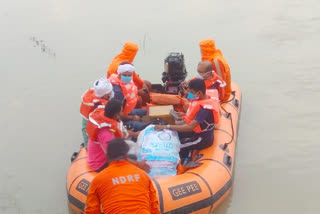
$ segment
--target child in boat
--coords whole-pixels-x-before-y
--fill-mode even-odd
[[[188,94],[187,98],[191,101],[190,102],[186,115],[179,115],[184,116],[184,120],[185,124],[179,125],[156,125],[155,128],[156,130],[167,129],[178,131],[181,143],[181,147],[180,154],[182,158],[185,158],[190,150],[198,150],[206,148],[212,145],[214,138],[214,134],[213,130],[217,124],[219,120],[220,116],[220,107],[219,100],[215,97],[211,97],[206,94],[206,86],[204,80],[200,79],[194,79],[189,82],[188,87]]]
[[[120,100],[112,99],[106,104],[105,108],[98,108],[92,112],[89,116],[89,120],[86,129],[89,137],[87,150],[88,154],[87,160],[92,169],[99,171],[103,169],[108,166],[108,162],[106,158],[106,154],[108,149],[108,142],[116,137],[120,138],[125,139],[129,137],[137,137],[138,133],[131,130],[126,130],[122,123],[120,119],[120,115],[122,111],[122,104]],[[131,160],[133,164],[149,172],[149,166],[143,161],[138,162]]]

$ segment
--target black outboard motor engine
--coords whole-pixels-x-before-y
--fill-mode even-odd
[[[165,58],[164,62],[165,66],[165,70],[162,74],[162,80],[165,85],[165,92],[168,94],[178,94],[179,90],[179,87],[180,83],[184,81],[187,75],[187,73],[184,62],[184,55],[181,53],[170,53],[168,57]]]

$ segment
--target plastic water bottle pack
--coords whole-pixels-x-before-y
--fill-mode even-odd
[[[137,142],[138,144],[138,160],[147,160],[147,164],[151,167],[150,176],[160,177],[176,175],[176,167],[180,159],[179,155],[180,147],[180,142],[179,137],[177,132],[165,129],[157,132],[154,128],[154,124],[147,127],[139,134]]]

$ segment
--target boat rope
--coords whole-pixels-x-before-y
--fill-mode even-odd
[[[234,138],[234,130],[232,117],[230,112],[227,112],[226,109],[221,106],[222,110],[227,114],[227,118],[230,118],[232,132],[232,136],[230,141],[224,144],[224,145],[222,149],[225,150],[227,149],[228,145],[232,143]]]
[[[221,101],[221,104],[231,102],[235,97],[235,91],[233,91],[230,93],[234,96],[232,98],[226,101]]]

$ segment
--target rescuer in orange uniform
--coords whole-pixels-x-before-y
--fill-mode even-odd
[[[138,49],[138,45],[132,42],[129,41],[125,43],[122,50],[118,55],[114,57],[108,68],[107,74],[107,78],[108,78],[113,74],[117,74],[117,70],[120,64],[124,62],[129,62],[131,65],[133,61],[139,48]],[[143,87],[144,82],[134,71],[132,80],[139,90],[140,89]]]
[[[210,39],[205,39],[199,42],[202,56],[202,61],[206,60],[211,62],[213,67],[213,69],[217,74],[220,77],[226,82],[226,85],[224,91],[224,95],[225,96],[221,97],[221,101],[227,101],[231,93],[231,79],[230,68],[220,49],[216,49],[214,40]]]
[[[104,214],[160,214],[156,193],[151,180],[144,171],[131,164],[127,160],[129,147],[123,140],[116,138],[109,142],[107,154],[108,159],[111,163],[107,168],[103,170],[95,177],[91,183],[88,194],[87,199],[85,213],[88,214],[100,214],[102,210]]]
[[[131,64],[132,64],[137,52],[138,52],[138,45],[132,42],[129,41],[124,44],[122,51],[116,56],[114,58],[110,64],[108,68],[107,74],[107,78],[108,78],[113,74],[117,74],[117,70],[120,64],[127,62]],[[151,90],[151,84],[149,81],[145,81],[140,78],[136,73],[135,70],[132,75],[132,79],[138,90],[138,96],[139,94],[137,105],[138,108],[147,104],[145,103],[149,101],[149,98],[148,91]]]

